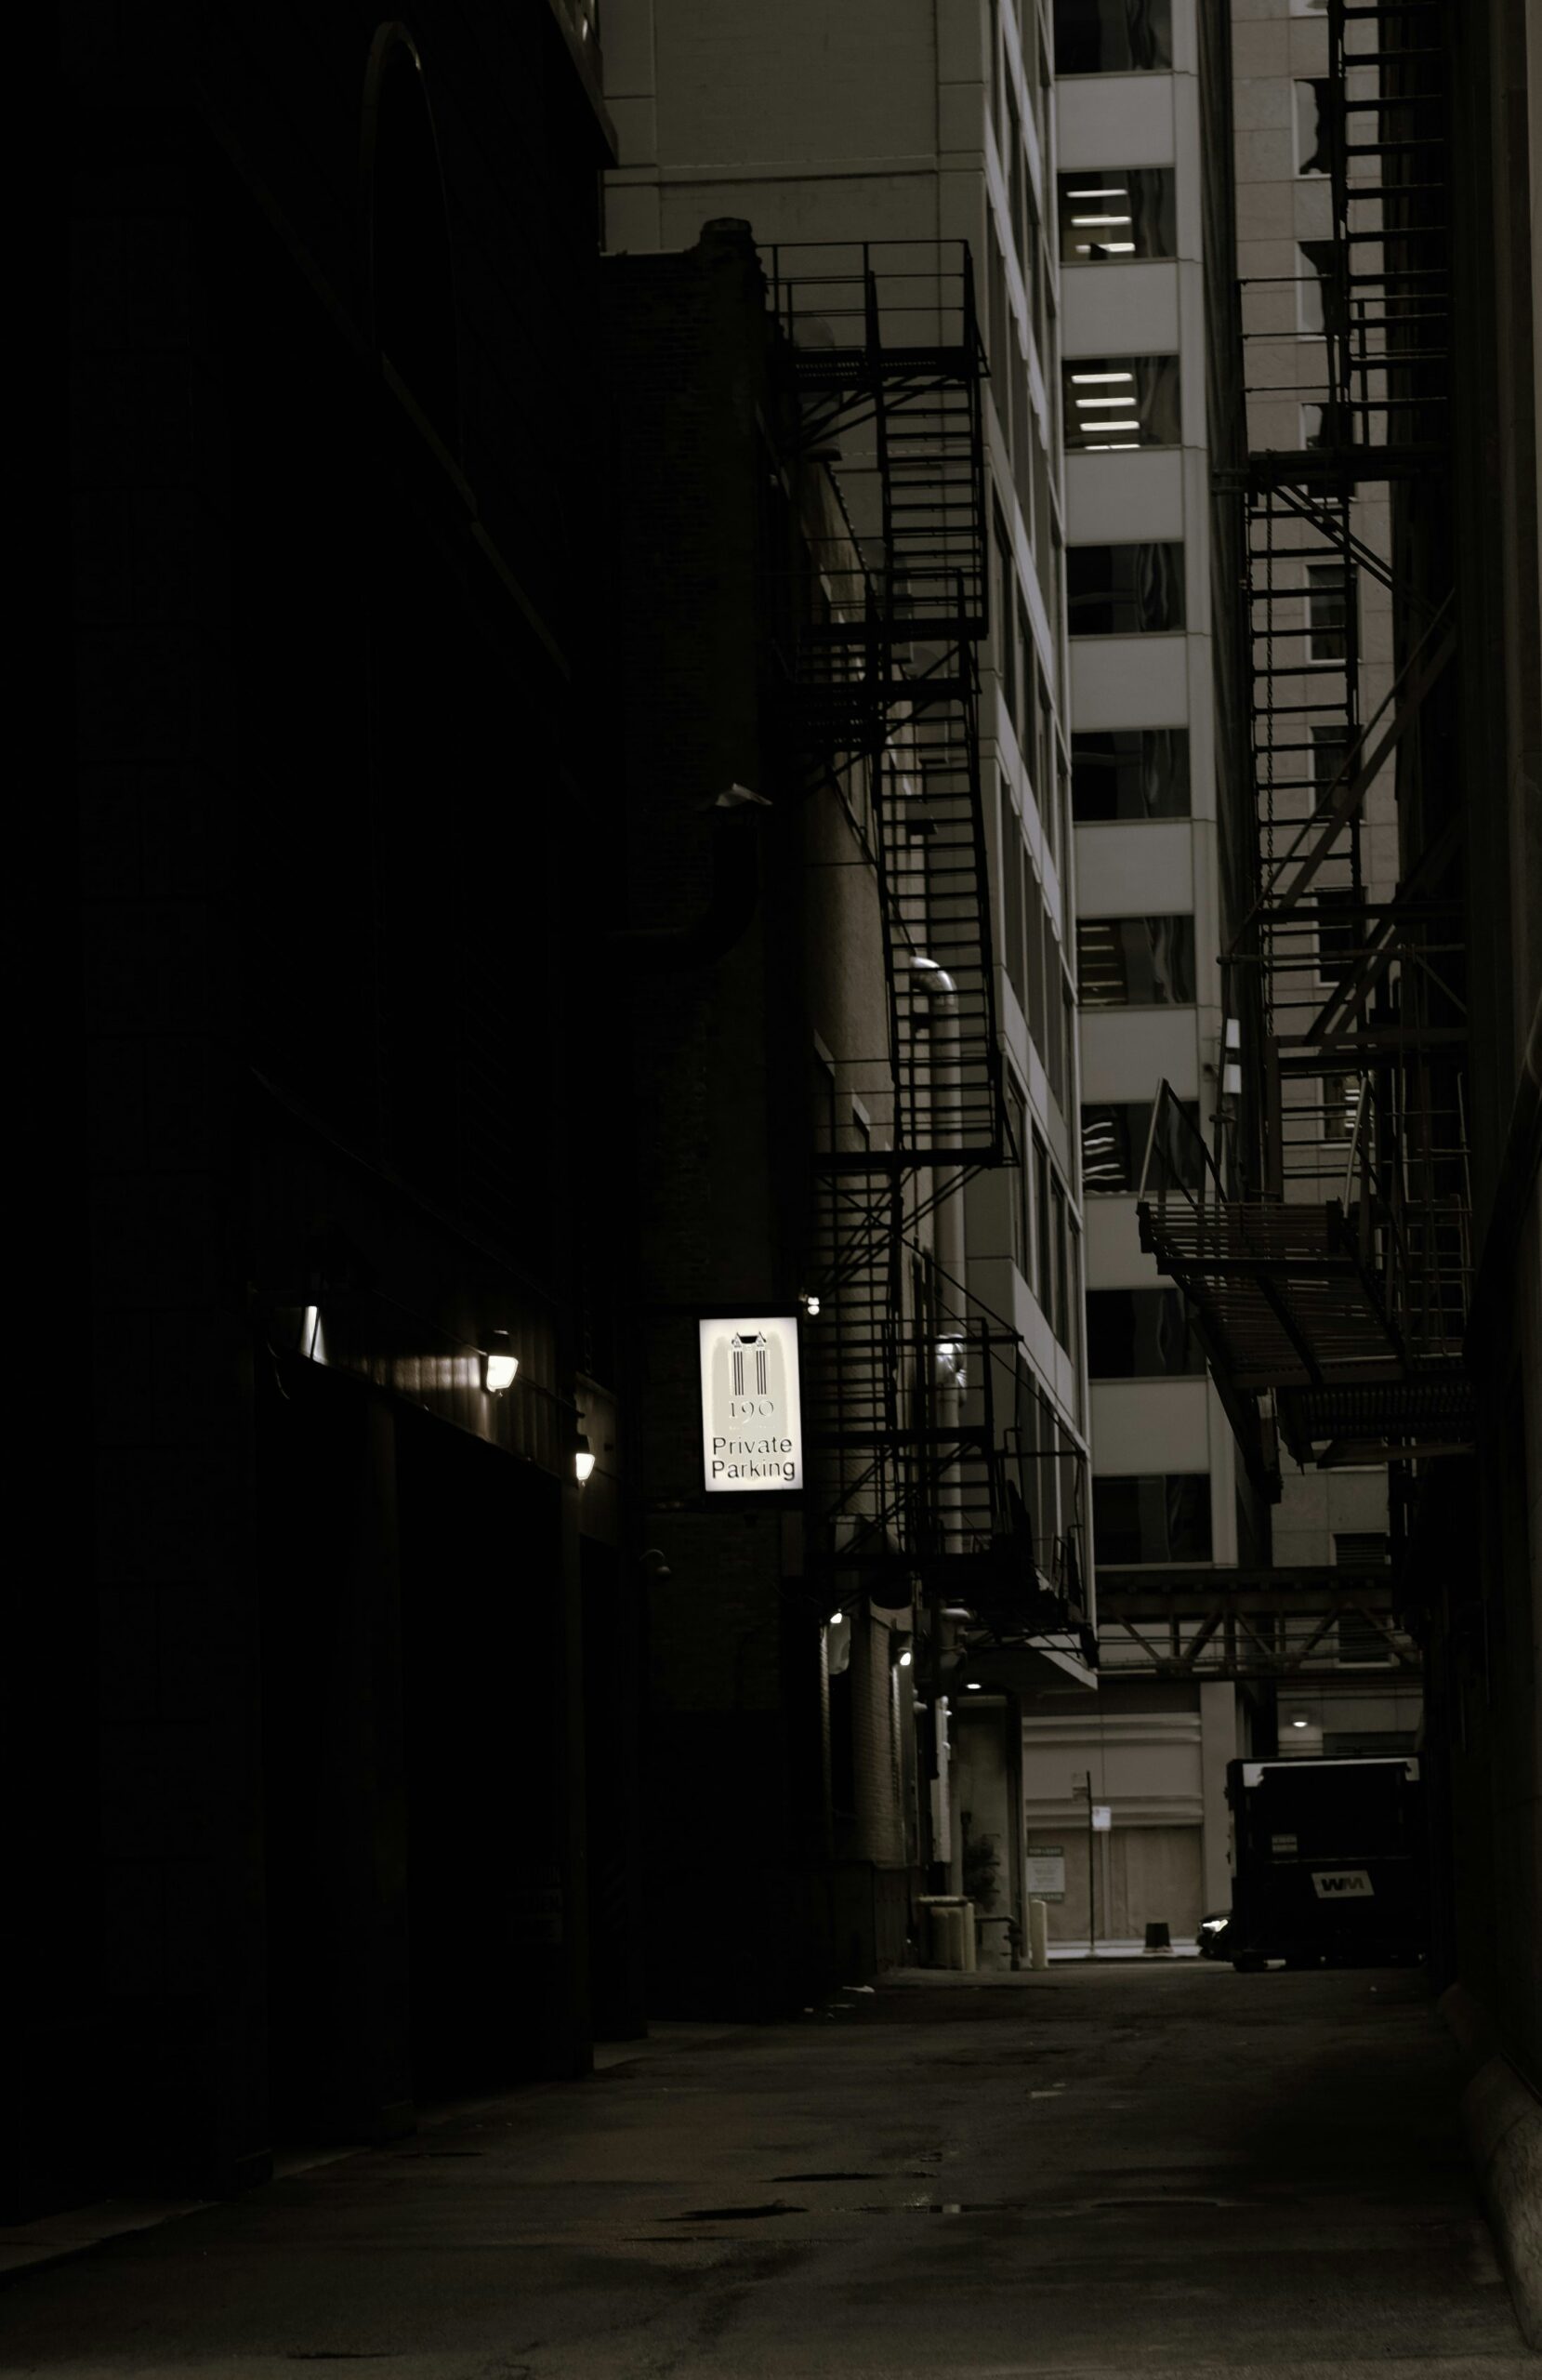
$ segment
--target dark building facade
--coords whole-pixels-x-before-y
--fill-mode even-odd
[[[30,827],[26,971],[59,993],[29,1045],[27,1090],[50,1180],[36,1276],[66,1288],[20,1439],[24,1472],[55,1515],[48,1583],[25,1597],[15,1746],[33,1821],[10,1967],[21,1989],[9,2056],[13,2214],[33,2214],[136,2179],[218,2191],[263,2175],[275,2140],[382,2137],[434,2093],[581,2069],[589,2039],[584,1700],[618,1692],[613,1668],[581,1657],[583,1598],[603,1620],[614,1597],[613,1217],[595,1108],[567,1095],[610,1032],[590,573],[596,548],[598,174],[610,152],[588,12],[574,6],[416,10],[410,27],[353,10],[203,15],[128,31],[112,13],[66,12],[72,294],[71,777]],[[613,2023],[626,2025],[626,1903],[606,1866],[599,1896]],[[601,1810],[617,1792],[607,1752],[593,1780]],[[595,1475],[574,1476],[587,1422]]]

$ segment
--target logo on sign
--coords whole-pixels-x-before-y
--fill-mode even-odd
[[[1316,1896],[1324,1899],[1374,1897],[1374,1888],[1368,1872],[1363,1869],[1344,1869],[1333,1871],[1312,1871],[1312,1882]]]
[[[713,1319],[699,1323],[705,1484],[710,1492],[788,1491],[801,1487],[801,1429],[797,1325],[792,1317],[765,1319]]]

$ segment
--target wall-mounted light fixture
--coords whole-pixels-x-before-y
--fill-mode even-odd
[[[809,1319],[816,1318],[820,1313],[821,1302],[817,1294],[805,1291],[800,1293],[798,1302]]]
[[[1306,1729],[1310,1724],[1308,1716],[1304,1713],[1299,1712],[1293,1714],[1290,1724],[1294,1729]]]
[[[493,1344],[483,1354],[483,1384],[487,1394],[495,1395],[507,1392],[513,1384],[518,1373],[520,1359],[509,1347],[507,1331],[497,1330],[492,1334]]]
[[[846,1616],[842,1607],[837,1607],[830,1613],[828,1624],[837,1625],[840,1623]]]
[[[580,1486],[587,1482],[595,1471],[597,1458],[592,1450],[586,1435],[581,1429],[575,1436],[573,1460],[574,1473]]]
[[[907,1668],[912,1665],[913,1658],[912,1652],[907,1648],[900,1653],[898,1659],[898,1666],[902,1668]]]

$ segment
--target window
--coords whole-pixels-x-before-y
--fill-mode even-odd
[[[1069,1315],[1069,1288],[1066,1197],[1063,1186],[1057,1175],[1051,1179],[1050,1194],[1053,1217],[1054,1253],[1054,1308],[1051,1323],[1057,1340],[1069,1350],[1071,1340]]]
[[[1213,1555],[1208,1474],[1095,1476],[1092,1485],[1097,1562],[1100,1565],[1119,1566],[1181,1561],[1209,1562]]]
[[[1047,1070],[1051,1096],[1063,1115],[1066,1104],[1062,987],[1063,980],[1059,944],[1047,919],[1045,1001],[1046,1007]]]
[[[1009,796],[1006,776],[1001,777],[1001,867],[1004,961],[1008,976],[1026,1016],[1027,1001],[1023,899],[1024,851],[1021,818]]]
[[[1363,940],[1363,890],[1357,886],[1320,887],[1315,897],[1317,919],[1317,972],[1320,981],[1326,984],[1340,984],[1352,972]]]
[[[1074,816],[1080,823],[1183,817],[1190,815],[1190,753],[1187,729],[1133,729],[1073,734],[1072,743],[1072,793]]]
[[[1159,633],[1181,629],[1185,623],[1184,583],[1184,547],[1179,542],[1111,546],[1075,546],[1067,550],[1069,631],[1073,636]]]
[[[1357,1117],[1360,1095],[1360,1078],[1357,1075],[1336,1074],[1323,1077],[1322,1138],[1329,1142],[1347,1144],[1352,1139]]]
[[[1300,443],[1303,450],[1319,449],[1325,444],[1325,407],[1322,403],[1302,403],[1299,408]]]
[[[1325,175],[1330,171],[1328,110],[1331,88],[1328,79],[1296,80],[1293,86],[1296,136],[1296,176]]]
[[[1133,1379],[1199,1375],[1206,1370],[1206,1359],[1191,1331],[1188,1302],[1178,1289],[1091,1289],[1087,1298],[1088,1372],[1093,1379]]]
[[[1030,872],[1025,878],[1028,943],[1028,1003],[1027,1019],[1031,1037],[1042,1062],[1048,1065],[1046,989],[1046,948],[1054,942],[1043,905],[1042,892],[1037,879]]]
[[[1009,536],[1003,514],[997,506],[994,510],[996,560],[996,615],[995,625],[997,667],[1000,674],[1002,704],[1018,733],[1020,717],[1021,658],[1015,638],[1018,614],[1016,601],[1017,575]]]
[[[1394,1658],[1393,1648],[1381,1626],[1363,1613],[1345,1611],[1340,1613],[1337,1625],[1337,1662],[1343,1667],[1390,1667]],[[1388,1560],[1389,1539],[1383,1532],[1335,1533],[1333,1540],[1336,1566],[1355,1567],[1380,1567]]]
[[[1312,726],[1310,732],[1313,786],[1318,808],[1325,806],[1342,771],[1349,749],[1348,738],[1340,728],[1329,726]]]
[[[1347,657],[1347,594],[1345,566],[1341,562],[1307,564],[1307,651],[1309,661],[1318,664],[1342,663]]]
[[[1008,1078],[1008,1101],[1020,1166],[1006,1171],[1009,1209],[1009,1247],[1012,1263],[1025,1281],[1031,1276],[1031,1258],[1029,1234],[1029,1169],[1031,1149],[1025,1097],[1014,1080]]]
[[[1054,63],[1057,75],[1169,70],[1172,65],[1171,0],[1054,0]]]
[[[1097,1195],[1133,1195],[1138,1191],[1151,1127],[1151,1103],[1085,1104],[1080,1110],[1084,1191]],[[1167,1177],[1197,1188],[1201,1168],[1198,1148],[1187,1134],[1172,1130],[1168,1151]],[[1199,1114],[1197,1103],[1185,1103],[1185,1111],[1198,1134]]]
[[[1190,1005],[1195,1000],[1193,919],[1192,916],[1077,920],[1079,990],[1083,1009],[1159,1005]]]
[[[1092,168],[1059,176],[1061,257],[1066,264],[1085,264],[1109,260],[1171,258],[1176,252],[1175,178],[1171,167]]]
[[[1049,1201],[1049,1161],[1046,1145],[1035,1130],[1033,1134],[1034,1180],[1036,1229],[1036,1274],[1033,1286],[1041,1306],[1048,1313],[1051,1298],[1052,1261]]]
[[[1066,451],[1109,451],[1180,443],[1180,368],[1177,355],[1143,357],[1074,359],[1062,364]]]

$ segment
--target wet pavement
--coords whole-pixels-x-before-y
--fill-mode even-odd
[[[902,1986],[851,1995],[798,2023],[741,2031],[679,2026],[613,2053],[596,2077],[461,2109],[405,2143],[300,2170],[261,2190],[10,2279],[0,2292],[0,2369],[7,2374],[258,2380],[305,2365],[369,2365],[402,2380],[1036,2380],[1144,2373],[1532,2380],[1542,2365],[1523,2346],[1476,2200],[1456,2122],[1457,2064],[1419,1976],[1394,1971],[1249,1976],[1187,1961],[1053,1970],[994,1988]]]

